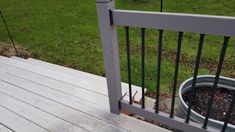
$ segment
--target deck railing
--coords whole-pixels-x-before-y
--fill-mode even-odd
[[[235,36],[235,17],[227,17],[203,15],[183,14],[172,13],[152,12],[139,11],[119,10],[115,9],[114,2],[113,0],[97,0],[97,9],[99,21],[100,34],[103,48],[103,53],[105,62],[105,66],[107,81],[110,106],[111,113],[119,114],[123,111],[128,111],[146,118],[179,130],[186,131],[219,131],[207,126],[211,111],[215,93],[218,83],[227,47],[230,37]],[[220,57],[214,81],[213,87],[210,92],[210,97],[208,101],[207,111],[203,125],[193,122],[189,120],[193,104],[195,103],[196,96],[195,91],[196,84],[201,55],[203,47],[204,39],[207,34],[213,35],[224,36],[223,46],[221,50]],[[182,39],[184,32],[196,33],[200,34],[197,54],[195,62],[192,87],[190,94],[192,98],[190,100],[186,118],[184,119],[174,116],[175,99],[177,86],[179,64],[180,60]],[[159,103],[161,62],[162,50],[162,39],[164,30],[174,31],[178,32],[178,41],[173,82],[172,101],[170,115],[159,111]],[[156,91],[156,108],[154,109],[145,108],[145,98],[144,94],[145,82],[145,28],[153,28],[159,30],[158,51],[158,55]],[[142,72],[141,76],[142,80],[142,104],[140,105],[133,102],[131,89],[132,79],[131,81],[130,52],[129,27],[139,27],[141,30],[141,50],[142,52],[141,57],[142,61],[141,68]],[[116,26],[124,26],[126,35],[127,63],[129,90],[129,101],[122,100],[120,73],[118,45]],[[235,91],[231,102],[229,110],[225,117],[224,126],[221,131],[225,131],[228,123],[231,117],[231,114],[235,100]]]

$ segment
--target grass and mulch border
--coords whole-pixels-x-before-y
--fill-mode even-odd
[[[12,45],[4,43],[5,42],[0,42],[0,55],[2,56],[9,57],[16,56],[27,59],[28,58],[35,58],[36,56],[28,49],[21,47],[18,46],[16,47],[18,52],[18,56],[17,53],[13,47]]]

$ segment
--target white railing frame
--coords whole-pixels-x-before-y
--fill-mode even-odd
[[[217,35],[229,37],[235,36],[235,17],[228,17],[205,15],[182,14],[174,13],[151,12],[139,11],[119,10],[115,9],[114,0],[97,0],[97,10],[99,22],[99,27],[101,40],[103,49],[103,53],[105,64],[105,69],[107,81],[110,107],[110,111],[113,113],[118,114],[125,110],[139,115],[155,121],[169,126],[183,131],[219,131],[212,128],[202,129],[201,125],[193,122],[185,123],[183,119],[178,117],[170,118],[168,114],[160,112],[155,114],[154,110],[142,109],[140,105],[136,104],[130,105],[126,100],[121,100],[122,96],[121,86],[120,73],[118,46],[116,26],[127,26],[145,28],[154,28],[164,30],[168,30],[180,32],[186,32]]]
[[[109,99],[110,106],[110,110],[111,112],[116,114],[120,114],[119,102],[122,96],[121,86],[120,73],[118,45],[117,39],[117,35],[116,26],[112,25],[111,24],[110,17],[110,13],[109,11],[114,8],[114,1],[106,0],[97,0],[97,5],[96,3],[99,22],[99,27],[103,50],[103,54],[105,65],[105,70],[107,82]]]
[[[154,12],[140,11],[120,10],[114,10],[112,11],[113,17],[113,21],[114,25],[119,26],[128,26],[144,28],[152,28],[168,30],[175,31],[179,31],[195,33],[201,33],[215,35],[227,36],[228,37],[235,36],[235,17],[223,16],[202,15],[196,14],[182,14],[176,13]]]

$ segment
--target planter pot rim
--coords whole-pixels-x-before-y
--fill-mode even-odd
[[[184,87],[189,81],[193,80],[193,77],[190,78],[186,80],[180,85],[179,92],[179,96],[180,102],[183,106],[184,107],[187,109],[188,109],[188,106],[185,102],[182,96],[182,91]],[[202,78],[215,78],[215,75],[201,75],[197,76],[197,79]],[[199,117],[200,118],[205,119],[205,117],[193,110],[191,110],[191,114],[193,114]],[[209,118],[210,123],[211,122],[216,122],[214,123],[222,125],[225,124],[221,121],[220,121],[213,119]],[[235,79],[230,78],[226,77],[220,76],[220,79],[230,80],[235,82]],[[231,127],[235,129],[235,125],[228,124],[228,127]]]

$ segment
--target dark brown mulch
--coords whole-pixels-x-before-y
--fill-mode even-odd
[[[230,73],[229,77],[234,78],[235,78],[235,72],[231,72],[233,73]]]
[[[173,95],[171,93],[165,92],[161,92],[160,95],[161,99],[164,99],[169,98]],[[154,92],[150,92],[148,91],[144,94],[147,96],[151,98],[156,99],[156,93]]]
[[[211,72],[214,73],[216,71],[218,63],[218,60],[214,60],[210,58],[202,57],[200,63],[200,67],[207,69]],[[194,57],[190,57],[189,55],[185,53],[181,53],[180,59],[180,63],[181,63],[186,66],[193,67],[194,67],[195,63]],[[232,73],[228,75],[229,77],[234,78],[235,78],[235,73],[233,72],[232,71],[234,71],[235,67],[235,65],[231,63],[227,60],[225,60],[223,64],[223,66],[226,70],[227,71],[229,72],[230,70]],[[172,50],[166,50],[162,52],[162,59],[171,58],[173,57],[174,60],[174,58],[176,55],[177,54],[176,51]],[[172,64],[175,64],[175,60],[172,61]]]
[[[2,42],[0,42],[0,55],[8,57],[15,56],[17,56],[16,52],[12,45],[11,44],[7,44]],[[16,47],[18,52],[18,57],[25,58],[25,59],[31,57],[31,58],[35,58],[35,55],[27,49],[26,48],[18,47],[18,46]]]
[[[232,99],[232,91],[224,88],[218,88],[216,91],[214,98],[214,103],[213,101],[212,109],[211,113],[210,118],[217,120],[224,121],[226,113],[227,113],[230,103],[230,102]],[[193,110],[202,115],[205,116],[207,111],[208,102],[209,96],[210,98],[209,92],[211,88],[205,88],[201,87],[196,89],[196,102],[193,107]],[[188,105],[190,97],[190,93],[189,92],[185,94],[184,93],[183,98],[187,105]],[[232,114],[232,118],[230,119],[230,123],[234,125],[235,125],[235,111],[233,110]]]

